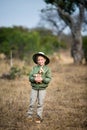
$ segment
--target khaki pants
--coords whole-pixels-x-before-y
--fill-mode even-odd
[[[43,106],[46,93],[46,90],[36,90],[32,89],[30,97],[30,103],[28,113],[28,115],[32,116],[33,114],[36,102],[37,100],[37,115],[41,118],[42,118]]]

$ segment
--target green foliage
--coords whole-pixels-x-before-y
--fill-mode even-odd
[[[22,66],[24,67],[20,69],[18,66],[15,66],[11,67],[8,73],[6,73],[2,74],[1,78],[11,80],[17,79],[23,76],[24,75],[28,75],[30,71],[30,70],[29,66]]]
[[[17,67],[11,67],[9,74],[9,79],[13,79],[18,78],[21,76],[21,69],[20,69]]]
[[[1,46],[0,50],[1,54],[3,52],[7,55],[9,55],[10,50],[10,46],[9,46],[7,41],[3,41],[3,42],[0,46]]]
[[[51,4],[56,6],[57,8],[58,6],[66,12],[70,13],[71,14],[75,9],[75,3],[74,5],[75,1],[69,0],[44,0],[47,4]]]
[[[86,8],[87,8],[87,0],[44,0],[47,4],[51,4],[56,6],[57,8],[58,6],[66,12],[69,12],[67,13],[72,14],[75,10],[77,5],[78,7],[80,3],[81,4]]]
[[[65,43],[61,43],[58,41],[58,37],[52,34],[53,33],[49,30],[41,28],[37,28],[32,30],[25,29],[21,27],[5,28],[1,27],[3,28],[0,28],[0,53],[3,53],[6,54],[9,58],[10,56],[11,49],[12,51],[13,57],[18,58],[25,59],[25,57],[29,57],[32,53],[40,51],[44,51],[46,53],[51,53],[51,54],[55,51],[59,51],[57,50],[61,47],[63,47],[64,49]]]

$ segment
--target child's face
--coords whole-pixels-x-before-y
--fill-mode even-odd
[[[45,65],[46,59],[44,57],[40,56],[38,56],[37,59],[37,63],[41,66]]]

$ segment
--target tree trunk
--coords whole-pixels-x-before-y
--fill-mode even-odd
[[[82,40],[81,31],[77,29],[74,27],[72,31],[72,35],[73,41],[71,48],[71,55],[73,58],[75,64],[82,64],[82,63],[84,56],[83,50],[82,47]]]

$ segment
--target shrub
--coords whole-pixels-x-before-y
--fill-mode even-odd
[[[9,78],[12,79],[14,79],[21,76],[21,69],[20,69],[17,67],[11,67],[9,74]]]

